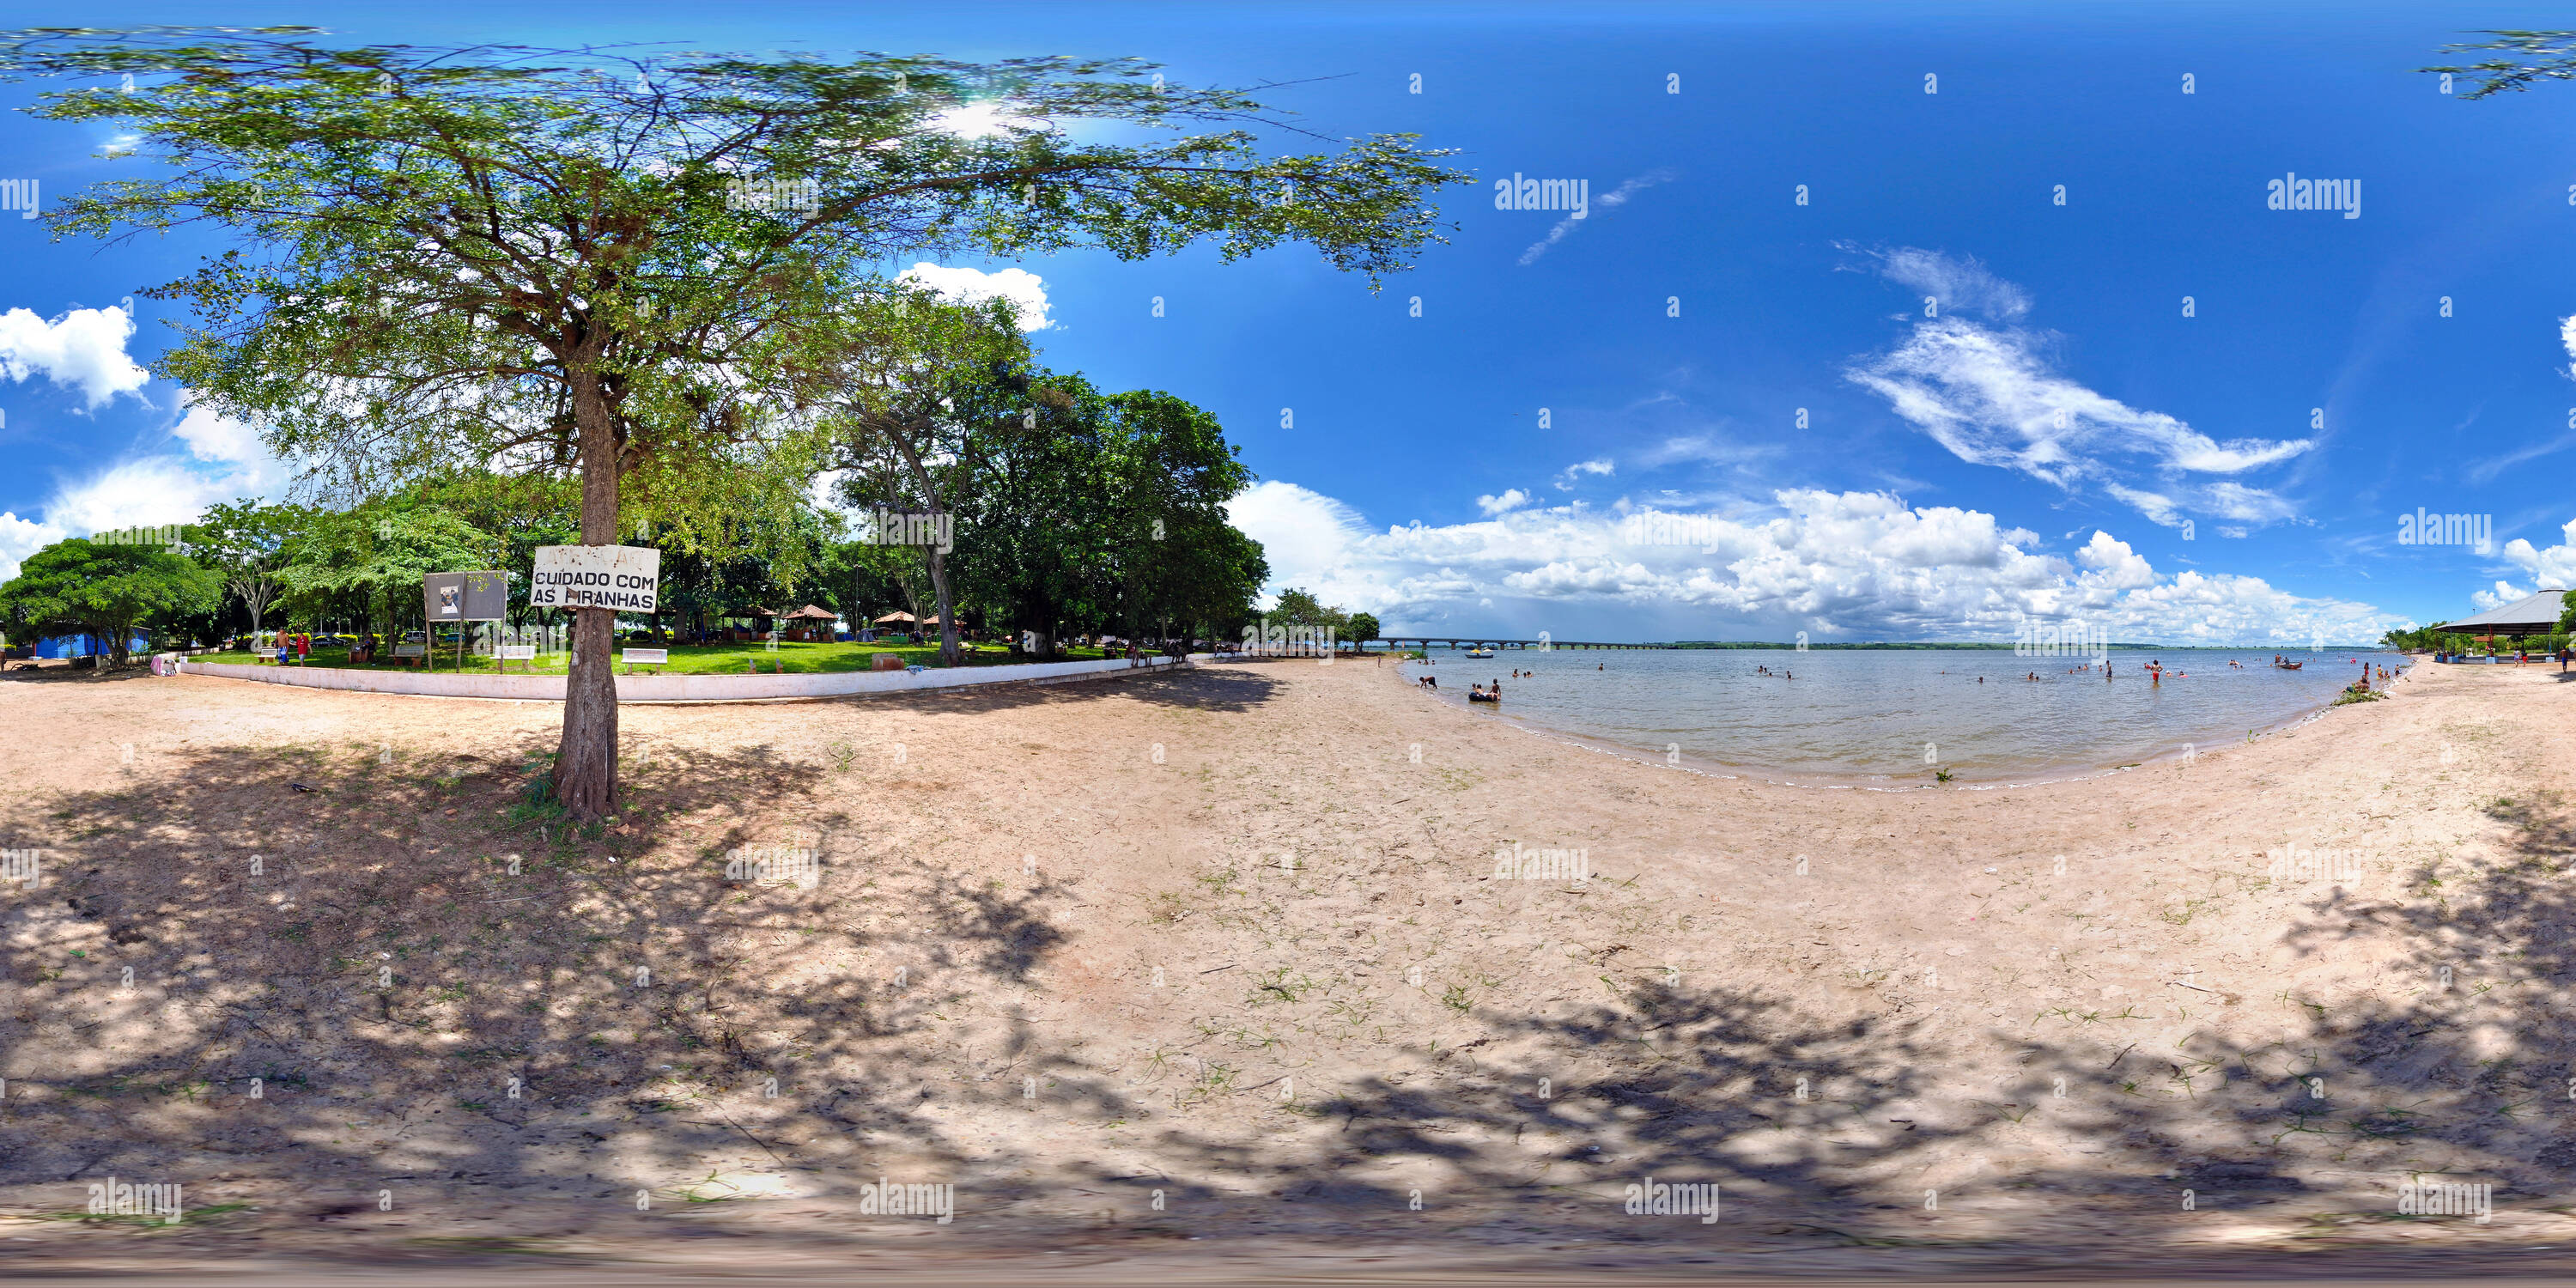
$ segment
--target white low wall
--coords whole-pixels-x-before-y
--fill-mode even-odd
[[[1060,682],[1173,665],[1172,659],[1157,656],[1135,664],[1123,659],[929,669],[918,671],[771,674],[617,675],[615,679],[620,702],[650,703],[802,700],[1016,682]],[[179,661],[180,673],[316,688],[446,697],[564,701],[568,677],[561,675],[491,675],[217,663]]]

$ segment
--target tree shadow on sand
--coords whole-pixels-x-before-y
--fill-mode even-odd
[[[2394,1220],[2394,1185],[2420,1171],[2495,1183],[2499,1207],[2556,1193],[2576,1152],[2557,1105],[2576,1040],[2562,990],[2576,963],[2576,817],[2550,796],[2496,803],[2511,846],[2499,859],[2410,874],[2408,902],[2359,901],[2329,886],[2307,901],[2287,944],[2317,955],[2373,925],[2413,946],[2412,981],[2335,1010],[2284,993],[2294,1032],[2257,1046],[2196,1029],[2159,1047],[2063,1014],[1999,1035],[2021,1051],[1982,1099],[1960,1095],[1946,1049],[1902,1012],[1832,1018],[1804,983],[1761,995],[1650,979],[1551,1015],[1473,1011],[1483,1037],[1329,1087],[1198,1084],[1192,1114],[1149,1117],[1160,1099],[1009,1008],[994,1068],[947,1071],[925,1056],[957,997],[1026,990],[1063,947],[1054,886],[1011,889],[888,866],[860,899],[725,878],[725,859],[757,837],[735,830],[680,861],[610,861],[652,851],[670,817],[704,806],[810,789],[824,770],[751,752],[662,754],[634,780],[657,811],[596,834],[570,827],[528,796],[542,752],[487,753],[426,774],[361,748],[303,747],[198,751],[166,782],[64,798],[47,823],[64,839],[43,884],[5,905],[8,974],[0,989],[9,1112],[0,1122],[0,1184],[35,1189],[96,1178],[293,1177],[298,1220],[382,1187],[472,1181],[530,1198],[623,1202],[635,1175],[759,1155],[825,1189],[856,1185],[859,1164],[807,1162],[788,1137],[863,1139],[932,1176],[954,1177],[1033,1235],[1072,1221],[1047,1204],[1072,1183],[1141,1215],[1158,1189],[1178,1213],[1254,1213],[1271,1228],[1333,1230],[1431,1207],[1484,1204],[1482,1222],[1638,1243],[1689,1239],[1693,1223],[1624,1220],[1623,1184],[1710,1181],[1781,1237],[1879,1247],[1939,1241],[1918,1194],[1938,1187],[1944,1212],[1999,1214],[2015,1238],[2064,1243],[2077,1221],[2176,1215],[2185,1188],[2205,1213],[2324,1201],[2351,1222]],[[1150,1172],[1085,1155],[997,1158],[968,1138],[980,1116],[1028,1112],[1028,1079],[1044,1080],[1049,1111],[1088,1124],[1138,1123],[1159,1162]],[[1962,1151],[2008,1151],[2025,1120],[2069,1131],[2083,1147],[1922,1182]],[[1261,676],[1223,671],[1175,692],[1260,702]],[[1555,1079],[1479,1054],[1487,1043],[1544,1052]],[[2215,990],[2174,996],[2218,1010],[2267,999]],[[2137,1224],[2087,1254],[2153,1242]],[[1266,1140],[1266,1116],[1321,1130]],[[1043,691],[975,702],[1067,701]]]
[[[372,748],[309,745],[193,751],[167,780],[55,801],[40,883],[0,905],[9,971],[0,984],[0,1048],[10,1113],[0,1119],[0,1185],[29,1186],[119,1176],[203,1182],[218,1172],[299,1177],[337,1201],[384,1178],[488,1178],[571,1196],[606,1193],[567,1149],[646,1124],[655,1140],[629,1152],[673,1161],[761,1143],[723,1103],[780,1087],[832,1120],[897,1123],[923,1151],[950,1154],[943,1132],[893,1095],[889,1053],[923,1028],[959,979],[1019,982],[1061,939],[1041,907],[1058,892],[1045,883],[1017,893],[938,880],[876,883],[866,920],[798,885],[786,849],[757,850],[784,879],[727,879],[735,834],[681,861],[642,861],[671,817],[706,805],[805,790],[825,771],[751,752],[671,754],[630,773],[630,800],[651,799],[652,817],[578,829],[529,790],[543,779],[543,752],[448,756],[426,774]]]

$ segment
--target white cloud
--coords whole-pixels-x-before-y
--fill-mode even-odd
[[[1576,506],[1506,512],[1475,522],[1438,527],[1417,524],[1375,531],[1349,506],[1293,484],[1270,480],[1237,497],[1230,510],[1235,524],[1266,547],[1274,586],[1310,586],[1326,602],[1375,613],[1393,630],[1495,629],[1504,621],[1529,622],[1528,633],[1574,619],[1592,633],[1557,627],[1560,638],[1601,638],[1616,621],[1686,620],[1697,637],[1781,637],[1800,628],[1842,638],[2012,639],[2019,619],[2081,617],[2118,639],[2182,644],[2374,639],[2399,621],[2364,604],[2298,597],[2253,578],[2189,572],[2163,577],[2129,545],[2099,531],[2070,557],[2038,551],[2039,537],[1984,513],[1947,507],[1910,507],[1888,493],[1781,490],[1759,516],[1668,515],[1652,510],[1604,513]],[[1636,544],[1661,524],[1672,544]]]
[[[2150,521],[2161,526],[2178,528],[2182,521],[2171,498],[2159,493],[2114,484],[2105,484],[2105,490],[2114,497],[2129,505]]]
[[[1555,477],[1555,486],[1560,490],[1569,490],[1577,479],[1582,475],[1609,476],[1615,472],[1614,463],[1605,457],[1573,463]]]
[[[2535,592],[2516,588],[2506,581],[2498,580],[2493,585],[2493,590],[2481,590],[2472,592],[2470,599],[2474,607],[2482,612],[2510,605],[2528,597]]]
[[[1008,268],[989,274],[970,267],[944,267],[921,261],[899,275],[898,280],[919,284],[954,302],[973,303],[999,297],[1009,300],[1017,311],[1020,331],[1046,330],[1050,325],[1048,300],[1041,277],[1020,268]]]
[[[2215,439],[2169,414],[2129,406],[2059,374],[2044,352],[2048,336],[2010,326],[1996,327],[1949,315],[1917,321],[1905,339],[1888,352],[1853,365],[1846,378],[1886,398],[1892,410],[1966,462],[2019,471],[2071,490],[2093,483],[2159,525],[2178,526],[2189,512],[2253,524],[2296,518],[2297,506],[2275,493],[2230,478],[2287,461],[2315,447],[2313,440]],[[1883,273],[1918,290],[1955,292],[1998,317],[2017,317],[2030,307],[2026,297],[1976,264],[1906,247],[1879,255]],[[2154,486],[2140,486],[2139,471],[2153,476]]]
[[[1517,262],[1521,266],[1527,266],[1579,228],[1595,212],[1615,209],[1625,204],[1637,192],[1673,178],[1674,174],[1668,170],[1657,170],[1625,181],[1614,191],[1589,200],[1580,216],[1568,215],[1553,226],[1545,237],[1525,250]]]
[[[2576,315],[2572,315],[2560,321],[2560,337],[2562,345],[2572,359],[2576,359]]]
[[[1964,461],[2015,469],[2071,488],[2078,480],[2109,475],[2111,466],[2095,453],[2145,457],[2148,465],[2170,472],[2233,474],[2282,461],[2311,449],[2312,440],[2214,440],[2168,414],[2129,407],[2051,371],[2037,351],[2037,338],[2020,331],[1988,329],[1958,318],[1920,322],[1898,348],[1849,372],[1849,379],[1886,397],[1898,415],[1922,428]]]
[[[272,461],[252,427],[195,404],[191,398],[182,398],[187,413],[171,432],[188,444],[196,460],[211,462],[260,463]]]
[[[135,393],[149,376],[126,352],[126,343],[136,328],[124,308],[104,309],[74,309],[48,322],[26,308],[13,308],[0,316],[0,374],[16,383],[40,376],[60,387],[79,390],[89,408],[96,409],[116,395]]]
[[[247,496],[272,497],[282,491],[290,473],[245,426],[197,405],[184,390],[179,401],[187,411],[169,432],[189,445],[189,456],[166,451],[124,459],[80,480],[59,484],[43,506],[40,519],[21,518],[13,512],[0,513],[0,582],[15,576],[25,557],[54,542],[114,528],[188,523],[200,516],[208,505]]]
[[[1881,273],[1890,280],[1933,297],[1942,313],[1965,309],[2008,321],[2017,320],[2031,309],[2031,298],[2017,286],[1994,275],[1973,257],[1953,257],[1911,246],[1884,252],[1861,252],[1879,260]],[[1853,250],[1851,243],[1837,243],[1841,249]]]
[[[2561,528],[2561,543],[2545,549],[2537,548],[2527,539],[2517,538],[2506,544],[2502,552],[2505,559],[2523,570],[2542,588],[2576,589],[2576,520],[2571,520]]]
[[[24,559],[51,543],[61,539],[64,534],[43,523],[20,518],[13,512],[0,512],[0,585],[15,577]]]
[[[1488,516],[1498,515],[1528,505],[1532,498],[1519,489],[1513,487],[1499,496],[1485,495],[1477,497],[1478,508]]]
[[[2128,545],[2111,537],[2107,533],[2097,530],[2086,545],[2077,552],[2076,560],[2097,575],[2099,584],[2117,589],[2134,589],[2155,584],[2156,576],[2151,566]]]

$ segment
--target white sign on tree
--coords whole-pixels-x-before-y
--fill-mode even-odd
[[[658,607],[658,576],[661,553],[658,549],[620,546],[544,546],[536,548],[529,603],[532,608],[607,608],[623,612],[652,613]]]

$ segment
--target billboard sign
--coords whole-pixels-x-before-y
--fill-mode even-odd
[[[509,572],[493,570],[425,574],[423,579],[424,613],[427,621],[434,624],[503,620],[507,614]]]

